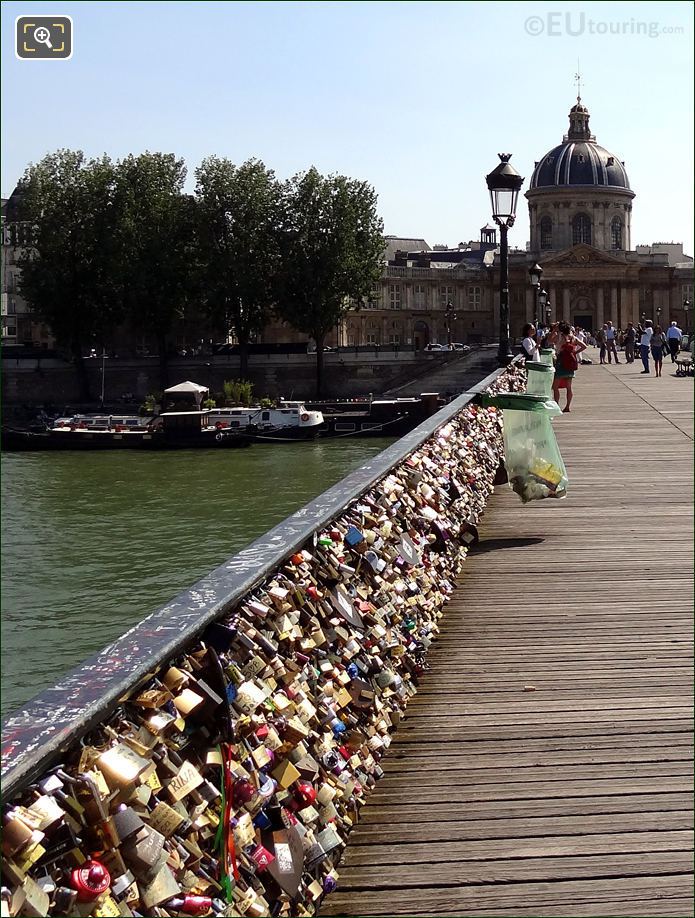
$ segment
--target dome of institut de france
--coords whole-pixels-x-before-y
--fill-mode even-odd
[[[570,128],[562,143],[549,151],[537,162],[530,183],[530,190],[553,189],[575,186],[586,186],[630,190],[630,185],[624,164],[619,157],[598,144],[589,129],[589,112],[578,95],[577,102],[569,111]]]

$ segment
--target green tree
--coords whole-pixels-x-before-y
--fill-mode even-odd
[[[118,203],[120,215],[119,239],[125,296],[129,314],[134,327],[152,333],[156,340],[160,362],[160,381],[163,388],[168,386],[168,336],[176,319],[183,318],[186,307],[195,304],[195,201],[182,192],[187,172],[184,161],[171,154],[145,152],[138,156],[130,155],[118,164]]]
[[[227,159],[212,156],[205,159],[196,171],[198,211],[198,238],[201,281],[209,317],[228,334],[233,331],[240,345],[240,376],[245,379],[248,368],[248,347],[250,339],[261,332],[266,321],[273,291],[273,280],[278,264],[278,225],[280,217],[280,187],[272,170],[266,168],[262,162],[252,159],[238,167]]]
[[[19,259],[21,269],[20,290],[34,314],[49,325],[59,344],[68,348],[75,363],[81,398],[88,401],[90,394],[83,350],[97,342],[103,347],[113,326],[122,316],[122,289],[119,280],[117,244],[116,170],[108,156],[87,161],[83,152],[62,149],[45,157],[37,164],[29,166],[18,185],[19,218],[28,231],[28,245]]]
[[[311,336],[316,341],[316,393],[320,396],[323,386],[323,354],[326,335],[355,303],[360,303],[381,275],[384,248],[383,223],[376,211],[377,195],[368,183],[338,175],[322,176],[313,166],[309,171],[296,175],[284,187],[284,221],[281,242],[282,259],[277,286],[277,312],[297,329]]]

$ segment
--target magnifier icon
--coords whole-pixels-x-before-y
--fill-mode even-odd
[[[51,51],[53,47],[50,39],[50,30],[42,25],[34,30],[33,35],[35,42],[45,44]]]

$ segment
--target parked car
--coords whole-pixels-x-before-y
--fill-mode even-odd
[[[464,344],[459,342],[452,342],[452,350],[462,352],[468,352],[471,350],[470,346]]]
[[[440,352],[448,350],[447,346],[436,343],[430,343],[425,346],[424,351],[427,352]]]

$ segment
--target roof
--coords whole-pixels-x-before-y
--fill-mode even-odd
[[[164,394],[172,394],[183,393],[200,394],[209,391],[207,387],[203,386],[191,381],[186,381],[165,390]]]
[[[397,251],[415,252],[430,251],[431,249],[430,245],[423,238],[411,238],[392,236],[385,236],[386,248],[384,258],[390,261],[394,258]]]
[[[595,142],[586,140],[576,141],[567,140],[551,150],[537,163],[530,181],[530,188],[573,186],[598,186],[631,189],[624,165],[619,158]]]

